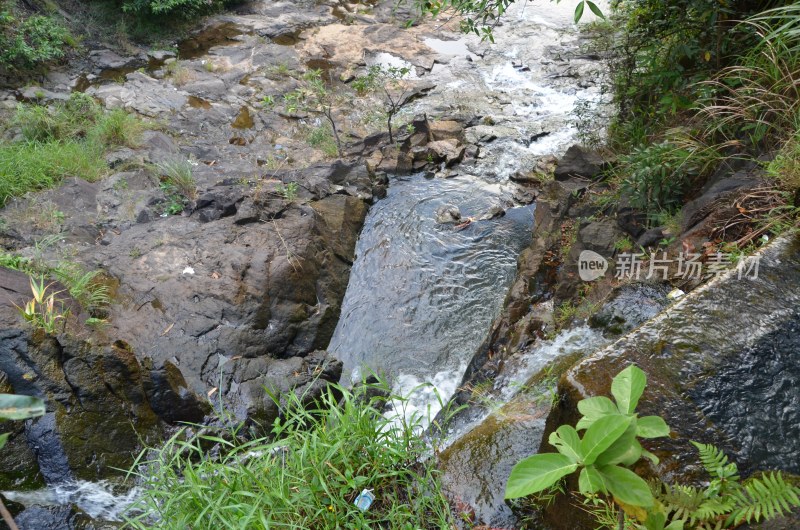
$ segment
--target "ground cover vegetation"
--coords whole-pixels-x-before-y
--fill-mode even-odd
[[[453,522],[448,503],[441,491],[438,473],[429,463],[429,447],[421,436],[419,419],[405,420],[402,416],[384,415],[388,403],[401,412],[404,401],[401,396],[390,396],[386,384],[374,383],[350,390],[334,385],[329,386],[316,401],[291,393],[273,399],[282,406],[280,417],[274,421],[269,437],[248,439],[240,429],[184,428],[161,447],[144,451],[132,472],[141,478],[144,497],[128,512],[128,524],[136,529],[307,528],[353,528],[432,529],[451,528]],[[369,491],[375,499],[368,509],[361,509],[354,503],[363,490]],[[225,410],[219,410],[220,417],[225,419]]]

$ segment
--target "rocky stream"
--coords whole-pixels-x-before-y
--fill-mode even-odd
[[[12,110],[19,101],[56,102],[82,90],[110,108],[123,108],[153,121],[139,148],[122,148],[106,156],[111,175],[95,183],[70,178],[59,187],[12,201],[2,210],[4,247],[41,261],[69,259],[102,272],[112,294],[106,325],[93,329],[77,321],[55,337],[23,326],[14,305],[30,296],[26,274],[0,269],[0,390],[44,397],[48,414],[36,420],[1,424],[12,437],[0,457],[0,490],[16,511],[20,528],[114,528],[137,489],[119,480],[143,444],[157,444],[181,422],[213,421],[213,408],[222,406],[256,431],[280,412],[263,388],[315,397],[329,382],[355,382],[373,372],[389,379],[397,392],[411,395],[408,412],[432,421],[445,402],[470,405],[453,418],[440,459],[447,495],[476,524],[515,529],[515,515],[502,499],[511,465],[538,450],[543,435],[575,415],[575,401],[606,388],[617,370],[633,360],[651,375],[647,406],[666,417],[675,434],[662,448],[661,474],[691,466],[677,444],[691,438],[721,440],[743,469],[767,466],[798,473],[797,366],[783,354],[796,351],[800,270],[796,241],[781,240],[763,252],[759,281],[741,280],[733,271],[673,302],[664,283],[611,284],[591,324],[578,324],[553,335],[553,298],[580,285],[575,276],[578,252],[587,249],[610,254],[626,223],[581,222],[573,249],[560,261],[553,258],[564,222],[581,217],[578,201],[600,163],[574,148],[576,109],[603,105],[601,57],[587,51],[587,36],[571,23],[571,6],[536,0],[515,6],[495,32],[496,45],[457,32],[457,22],[429,21],[403,28],[411,13],[388,3],[247,2],[232,13],[212,17],[173,50],[123,51],[98,45],[84,57],[50,73],[38,86],[0,92],[0,106]],[[331,89],[345,95],[336,111],[345,146],[339,157],[308,143],[308,132],[325,124],[319,116],[271,103],[298,86],[301,73],[319,67]],[[375,64],[409,68],[403,107],[395,119],[394,144],[374,112],[381,100],[359,95],[346,87]],[[182,214],[169,215],[152,165],[177,158],[191,160],[198,195]],[[552,528],[574,528],[581,516],[568,504],[558,504],[544,515]],[[55,222],[29,222],[49,211],[61,212]],[[556,181],[539,180],[557,165]],[[752,423],[770,417],[769,430]]]

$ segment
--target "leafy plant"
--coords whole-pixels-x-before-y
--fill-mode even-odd
[[[70,262],[61,262],[52,270],[60,282],[66,286],[71,296],[92,314],[96,314],[110,303],[110,295],[108,286],[99,281],[100,270],[87,271],[80,265]]]
[[[275,104],[275,101],[274,96],[270,95],[265,95],[262,99],[261,103],[264,109],[269,110],[273,108]]]
[[[580,469],[579,488],[583,495],[609,494],[621,505],[649,508],[654,505],[654,499],[646,482],[627,468],[644,456],[657,463],[658,458],[642,448],[637,438],[655,438],[669,435],[669,428],[660,416],[638,417],[635,410],[646,385],[646,376],[642,370],[632,365],[618,374],[612,382],[611,391],[615,401],[603,396],[585,399],[578,403],[578,409],[582,416],[575,428],[564,424],[551,434],[548,442],[559,452],[533,455],[519,462],[513,468],[506,487],[506,499],[516,498],[543,491],[555,485],[560,479]],[[581,430],[585,430],[582,439],[577,432]]]
[[[61,59],[64,55],[66,44],[72,39],[67,29],[53,17],[41,16],[23,17],[14,8],[14,2],[3,0],[0,4],[0,66],[14,70],[24,70],[33,68],[45,63]]]
[[[37,282],[30,278],[30,285],[33,298],[26,303],[23,307],[16,306],[18,311],[23,318],[37,329],[41,329],[50,334],[55,333],[57,324],[66,318],[69,313],[69,309],[64,307],[63,302],[55,298],[61,291],[53,292],[47,292],[53,284],[52,283],[45,285],[43,275]]]
[[[0,394],[0,420],[24,420],[44,415],[45,413],[45,402],[39,398],[29,396],[10,394]],[[0,497],[0,515],[10,530],[19,530],[11,515]],[[7,444],[10,433],[4,433],[0,435],[0,450]]]
[[[617,171],[621,178],[621,189],[627,196],[634,207],[647,211],[662,211],[673,212],[680,204],[682,198],[691,183],[701,175],[705,174],[717,159],[717,153],[713,150],[704,150],[686,145],[678,145],[672,142],[666,141],[659,143],[633,149],[630,153],[622,157]]]
[[[633,528],[637,530],[720,530],[737,526],[743,523],[777,517],[800,505],[800,489],[785,481],[779,471],[740,483],[736,464],[729,462],[725,454],[713,446],[692,442],[699,451],[702,464],[711,477],[709,484],[702,488],[677,484],[669,485],[656,481],[649,485],[628,468],[644,457],[657,464],[657,457],[642,448],[639,439],[663,437],[669,435],[669,428],[660,416],[639,417],[635,411],[646,384],[646,374],[631,364],[612,380],[611,390],[614,400],[601,396],[581,400],[577,406],[582,416],[574,428],[564,424],[549,436],[549,443],[559,452],[533,455],[517,463],[512,470],[506,489],[506,499],[512,499],[548,491],[558,486],[562,478],[579,470],[578,486],[593,514],[603,527]]]
[[[279,187],[279,192],[284,199],[290,202],[294,201],[297,197],[298,190],[299,188],[297,182],[290,182]]]
[[[737,466],[720,450],[712,445],[691,442],[700,452],[700,460],[711,479],[708,485],[702,488],[677,484],[673,485],[655,483],[653,490],[666,515],[673,521],[679,521],[692,528],[703,530],[711,530],[736,527],[740,524],[772,519],[790,512],[792,508],[800,506],[800,488],[787,483],[780,472],[765,473],[760,477],[754,477],[742,483],[739,478]]]
[[[334,113],[334,109],[339,99],[336,93],[328,88],[322,76],[322,69],[311,69],[304,74],[302,78],[304,85],[297,89],[284,95],[284,104],[287,111],[293,113],[301,110],[315,113],[322,116],[327,120],[334,138],[337,154],[342,156],[342,144]]]

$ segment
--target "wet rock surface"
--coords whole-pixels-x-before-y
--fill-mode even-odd
[[[758,254],[759,270],[757,279],[739,278],[736,269],[696,290],[608,348],[601,350],[575,365],[560,379],[557,405],[548,417],[544,439],[561,424],[575,424],[578,418],[576,402],[587,397],[608,394],[611,378],[628,364],[635,363],[648,374],[648,386],[640,403],[640,415],[657,414],[663,416],[672,430],[670,439],[648,441],[647,447],[661,458],[660,465],[648,471],[667,481],[680,480],[691,482],[698,479],[698,459],[690,440],[717,445],[734,458],[745,476],[755,470],[774,469],[797,472],[798,450],[796,427],[797,392],[792,390],[797,381],[798,367],[794,353],[798,320],[797,304],[800,299],[800,265],[797,239],[789,237],[777,241]],[[584,523],[582,515],[569,508],[569,497],[561,497],[546,512],[548,524],[554,528],[575,528]]]

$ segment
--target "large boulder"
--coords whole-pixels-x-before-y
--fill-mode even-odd
[[[543,441],[561,424],[574,425],[579,417],[576,406],[579,400],[593,396],[608,395],[612,378],[629,364],[636,364],[648,374],[648,386],[639,405],[640,415],[662,415],[672,430],[670,438],[650,440],[644,445],[662,460],[657,467],[641,464],[638,471],[670,481],[692,481],[698,479],[699,460],[690,440],[717,445],[734,459],[745,477],[757,470],[780,469],[794,473],[800,473],[800,409],[796,387],[800,378],[800,365],[795,354],[800,344],[797,332],[800,321],[800,239],[783,238],[744,263],[747,268],[741,271],[733,270],[687,295],[672,307],[605,349],[599,351],[575,365],[560,379],[558,403],[549,415]],[[582,511],[572,509],[570,496],[561,496],[546,512],[548,524],[555,529],[591,528]],[[757,279],[750,267],[758,262]],[[553,451],[548,444],[542,443],[542,451]],[[568,489],[577,490],[577,485],[569,481]]]
[[[26,488],[41,485],[41,481],[58,482],[71,478],[94,480],[107,476],[112,467],[124,468],[130,465],[142,439],[149,439],[160,430],[160,420],[152,410],[143,389],[140,364],[130,352],[115,345],[97,345],[83,339],[87,331],[74,323],[86,317],[77,305],[61,294],[65,304],[73,308],[71,323],[55,337],[22,322],[13,304],[21,305],[30,298],[27,274],[0,268],[0,287],[9,296],[0,303],[0,364],[5,391],[41,397],[46,401],[47,413],[42,417],[24,422],[0,422],[0,429],[11,434],[9,446],[17,450],[0,452],[0,487]]]

